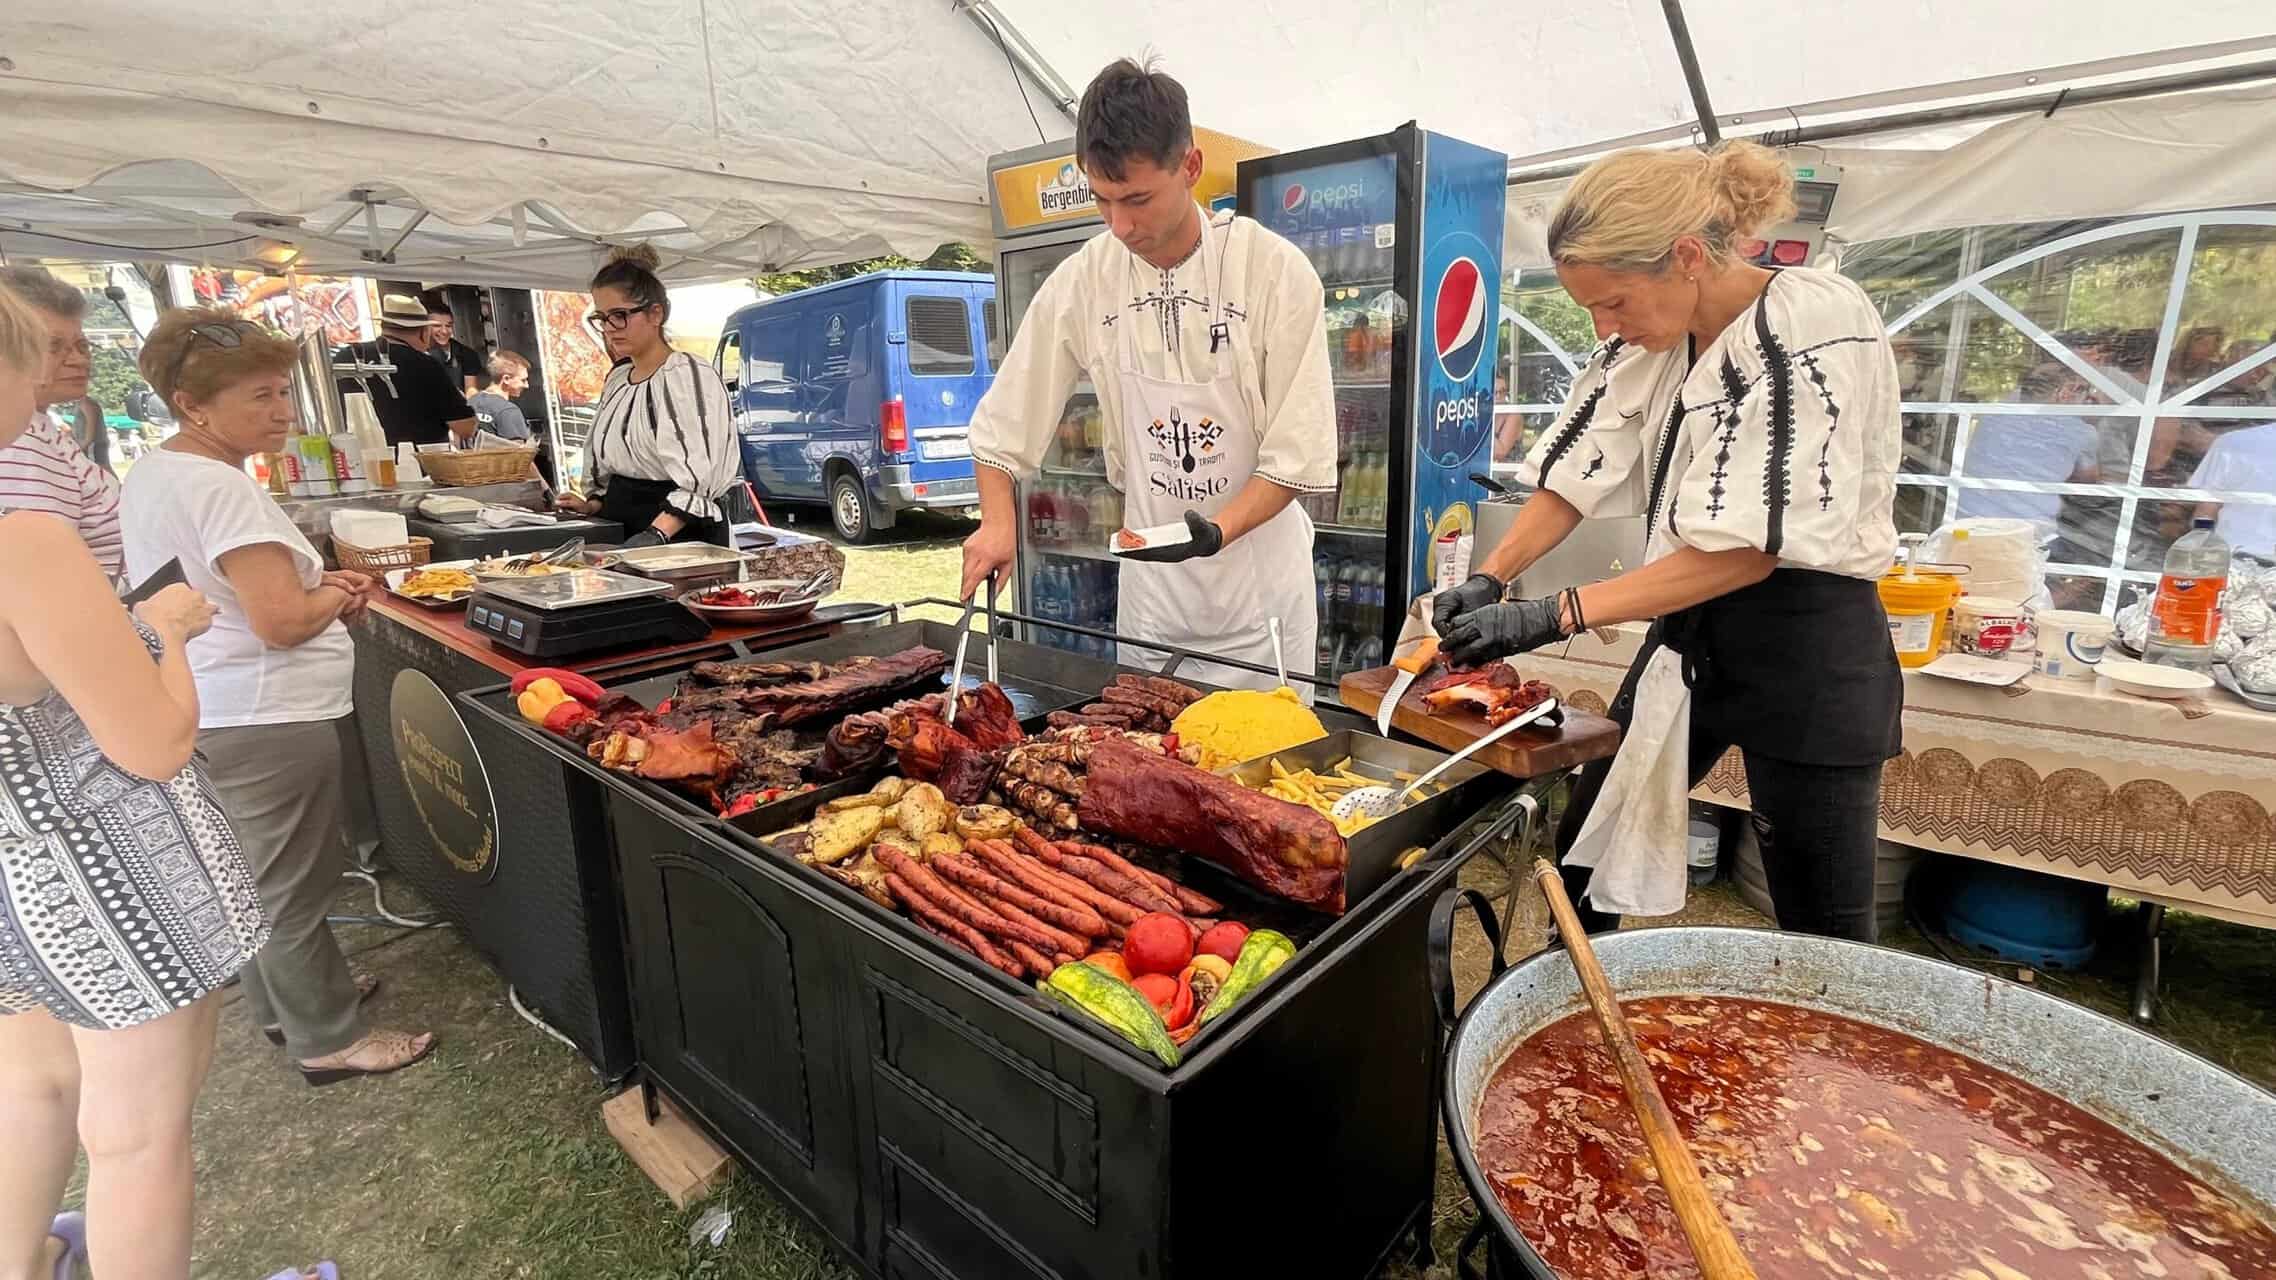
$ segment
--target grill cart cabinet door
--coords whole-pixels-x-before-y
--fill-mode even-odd
[[[644,1071],[697,1114],[748,1164],[762,1171],[842,1243],[856,1239],[857,1191],[836,1035],[832,1035],[825,951],[837,945],[817,930],[832,923],[751,856],[733,852],[636,802],[612,805],[622,869],[634,1018]]]

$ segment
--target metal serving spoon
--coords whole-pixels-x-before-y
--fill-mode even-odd
[[[1557,707],[1556,699],[1545,700],[1476,739],[1401,789],[1380,785],[1356,788],[1337,801],[1330,812],[1338,820],[1360,817],[1376,821],[1398,812],[1408,798],[1458,763],[1493,743],[1555,711]]]

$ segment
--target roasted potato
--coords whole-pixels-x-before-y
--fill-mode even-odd
[[[919,856],[920,860],[929,860],[934,857],[962,853],[965,843],[957,836],[945,833],[937,833],[924,838]]]
[[[891,775],[880,780],[871,790],[869,794],[880,798],[880,803],[893,804],[901,798],[911,784],[907,779],[898,775]]]
[[[826,802],[817,811],[822,814],[830,814],[858,808],[881,808],[891,803],[888,799],[873,792],[836,797]]]
[[[1017,818],[1006,809],[993,805],[962,806],[955,814],[954,827],[956,834],[967,840],[1011,839],[1018,823]]]
[[[822,873],[855,889],[873,901],[889,909],[895,909],[895,904],[884,882],[885,868],[871,853],[865,851],[862,855],[837,867],[817,867]]]
[[[892,825],[921,842],[924,838],[947,830],[953,817],[952,808],[939,788],[929,783],[916,783],[907,787],[893,809]]]
[[[870,845],[872,850],[880,846],[889,846],[914,859],[922,859],[921,841],[917,838],[891,828],[887,828],[879,833]]]
[[[818,816],[812,824],[812,860],[819,863],[835,864],[867,847],[885,826],[889,815],[883,807],[863,807],[843,810]]]

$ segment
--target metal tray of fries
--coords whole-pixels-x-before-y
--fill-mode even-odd
[[[1379,783],[1400,787],[1447,759],[1448,753],[1347,729],[1299,746],[1237,764],[1219,772],[1243,784],[1313,808],[1327,816],[1335,801],[1354,787]],[[1357,903],[1400,872],[1406,856],[1428,848],[1455,826],[1480,811],[1496,791],[1516,786],[1515,781],[1471,760],[1455,766],[1393,816],[1362,826],[1339,822],[1348,844],[1346,902]]]

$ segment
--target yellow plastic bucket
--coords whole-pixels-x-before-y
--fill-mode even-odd
[[[1888,617],[1891,640],[1902,667],[1909,669],[1927,665],[1944,650],[1950,610],[1963,593],[1960,577],[1949,573],[1917,572],[1909,567],[1890,573],[1878,581],[1878,592]]]

